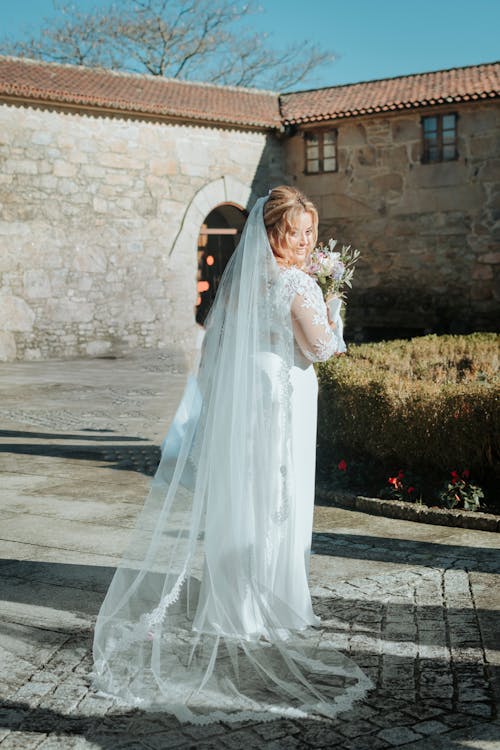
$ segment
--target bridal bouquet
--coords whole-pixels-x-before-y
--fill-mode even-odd
[[[322,290],[325,300],[337,299],[345,302],[345,292],[342,287],[352,287],[352,279],[357,261],[360,255],[359,251],[343,244],[341,252],[334,250],[338,242],[331,237],[325,247],[322,243],[312,251],[305,271],[316,280]]]
[[[322,244],[313,250],[305,271],[316,280],[322,291],[329,313],[330,320],[335,326],[335,333],[339,343],[338,352],[345,352],[346,348],[343,338],[343,321],[341,315],[341,309],[345,296],[344,286],[352,288],[352,279],[354,272],[354,267],[360,255],[359,251],[348,246],[343,246],[341,251],[334,251],[338,241],[330,238],[326,247]]]

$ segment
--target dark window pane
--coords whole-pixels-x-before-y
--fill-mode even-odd
[[[437,117],[427,117],[423,119],[423,125],[424,129],[426,132],[430,131],[434,131],[437,130]]]
[[[444,161],[453,160],[456,158],[456,152],[455,145],[445,145],[443,148],[443,159]]]
[[[455,143],[456,136],[455,135],[455,131],[446,130],[448,131],[443,131],[443,143],[448,143],[446,144]]]
[[[443,129],[455,129],[455,124],[456,116],[455,114],[452,114],[448,115],[444,115],[443,118]]]
[[[429,161],[438,161],[439,159],[439,149],[436,147],[430,147],[427,153],[427,157]]]
[[[318,135],[309,133],[307,134],[306,135],[306,141],[308,145],[311,144],[318,144],[319,138],[318,140]]]
[[[437,132],[431,132],[429,133],[425,133],[424,137],[426,145],[432,145],[437,144],[438,140],[438,136]]]

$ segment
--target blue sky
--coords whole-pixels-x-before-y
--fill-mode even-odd
[[[413,0],[288,0],[260,0],[262,12],[252,17],[251,22],[255,31],[268,32],[277,45],[307,38],[336,53],[337,60],[310,79],[306,87],[327,86],[492,61],[500,59],[500,2],[496,0]],[[27,30],[36,31],[44,17],[54,15],[52,0],[0,0],[0,34],[19,37]],[[80,8],[109,5],[107,0],[77,0]]]

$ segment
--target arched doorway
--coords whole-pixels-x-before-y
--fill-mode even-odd
[[[196,311],[196,321],[202,326],[212,304],[223,272],[228,261],[237,245],[248,214],[239,207],[229,202],[218,206],[209,213],[202,225],[198,240],[198,268],[197,283],[198,293]]]

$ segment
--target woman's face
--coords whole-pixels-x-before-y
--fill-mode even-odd
[[[313,219],[310,213],[303,211],[293,223],[291,229],[287,232],[286,237],[287,248],[290,255],[290,262],[300,267],[305,264],[312,249],[314,237]]]

